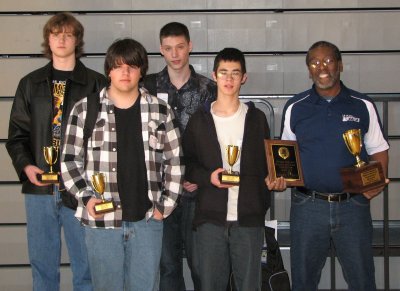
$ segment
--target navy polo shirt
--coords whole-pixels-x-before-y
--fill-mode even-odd
[[[330,193],[343,192],[343,187],[340,172],[340,168],[355,165],[356,159],[348,150],[342,135],[348,129],[361,129],[363,143],[362,148],[361,159],[368,162],[368,156],[385,150],[389,147],[382,133],[382,128],[376,108],[373,102],[368,96],[347,88],[342,83],[340,94],[329,102],[318,94],[314,86],[309,90],[296,95],[287,102],[284,109],[282,121],[282,140],[297,140],[298,144],[306,187],[311,190]]]

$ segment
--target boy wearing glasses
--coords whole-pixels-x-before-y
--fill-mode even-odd
[[[241,51],[234,48],[225,48],[217,54],[214,62],[213,77],[217,84],[217,100],[203,105],[190,119],[183,137],[183,145],[186,164],[186,180],[198,184],[198,191],[194,221],[196,243],[199,257],[199,270],[202,290],[226,290],[231,268],[237,290],[260,290],[260,259],[263,242],[265,214],[270,204],[270,193],[264,180],[267,176],[267,168],[265,160],[264,139],[269,139],[269,128],[265,115],[250,102],[245,104],[239,101],[240,88],[247,80],[245,58]],[[240,157],[233,166],[233,171],[240,171],[240,183],[234,186],[222,184],[218,175],[229,167],[226,157],[226,148],[229,144],[240,148]],[[271,182],[268,187],[277,186],[275,182]]]
[[[304,174],[305,187],[298,187],[292,196],[290,217],[291,223],[291,269],[293,290],[300,291],[317,290],[322,270],[332,244],[334,247],[350,290],[376,291],[372,247],[372,225],[370,209],[370,200],[381,192],[384,187],[362,193],[347,193],[343,191],[340,169],[355,164],[355,158],[348,150],[342,136],[345,131],[351,129],[362,129],[362,146],[361,157],[364,161],[373,160],[381,162],[386,176],[388,164],[388,144],[383,134],[381,125],[375,105],[369,97],[346,87],[340,80],[340,73],[344,70],[340,51],[334,44],[324,41],[320,41],[313,44],[308,51],[306,61],[310,77],[314,84],[312,88],[293,97],[285,105],[282,121],[282,140],[297,140]]]
[[[61,250],[61,229],[63,229],[73,275],[73,289],[77,291],[92,290],[90,274],[86,250],[84,243],[84,231],[78,220],[74,217],[77,201],[70,193],[63,191],[63,184],[50,184],[39,181],[37,175],[49,170],[49,166],[46,162],[43,152],[43,147],[53,146],[58,149],[57,156],[57,161],[54,167],[56,172],[60,172],[60,150],[64,140],[64,135],[69,115],[74,104],[84,96],[101,89],[107,83],[104,76],[85,67],[79,59],[83,52],[83,44],[84,28],[80,22],[72,15],[68,13],[58,13],[49,19],[43,28],[43,53],[50,61],[47,65],[32,72],[21,79],[16,92],[10,118],[8,140],[6,146],[17,173],[22,183],[22,191],[25,197],[28,248],[33,280],[33,290],[47,290],[52,291],[59,290]]]

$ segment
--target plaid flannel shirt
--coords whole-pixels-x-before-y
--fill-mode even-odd
[[[91,137],[88,142],[86,171],[84,167],[83,131],[87,110],[87,98],[80,100],[74,107],[69,118],[62,155],[61,170],[66,189],[78,198],[78,207],[75,215],[82,223],[91,227],[100,227],[109,228],[122,227],[122,211],[118,192],[117,175],[117,141],[114,110],[113,102],[108,98],[106,88],[100,92],[101,108]],[[146,213],[146,219],[150,218],[156,208],[162,213],[165,219],[174,210],[178,198],[182,191],[182,185],[184,174],[184,167],[182,163],[182,153],[179,130],[175,121],[173,112],[168,104],[157,98],[148,94],[146,90],[141,88],[140,103],[143,142],[148,184],[148,196],[153,205]],[[88,214],[83,201],[84,197],[95,197],[90,178],[96,172],[104,173],[106,180],[106,187],[104,193],[105,200],[112,198],[117,204],[116,212],[107,213],[100,219],[96,220]]]

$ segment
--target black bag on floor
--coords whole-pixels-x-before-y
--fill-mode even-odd
[[[289,277],[287,272],[284,267],[282,258],[278,243],[275,237],[275,229],[269,227],[265,227],[265,236],[267,247],[266,263],[262,263],[262,291],[290,291],[291,289]]]

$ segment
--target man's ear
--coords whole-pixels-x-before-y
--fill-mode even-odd
[[[343,72],[343,65],[342,61],[338,61],[340,62],[338,63],[340,72]]]

